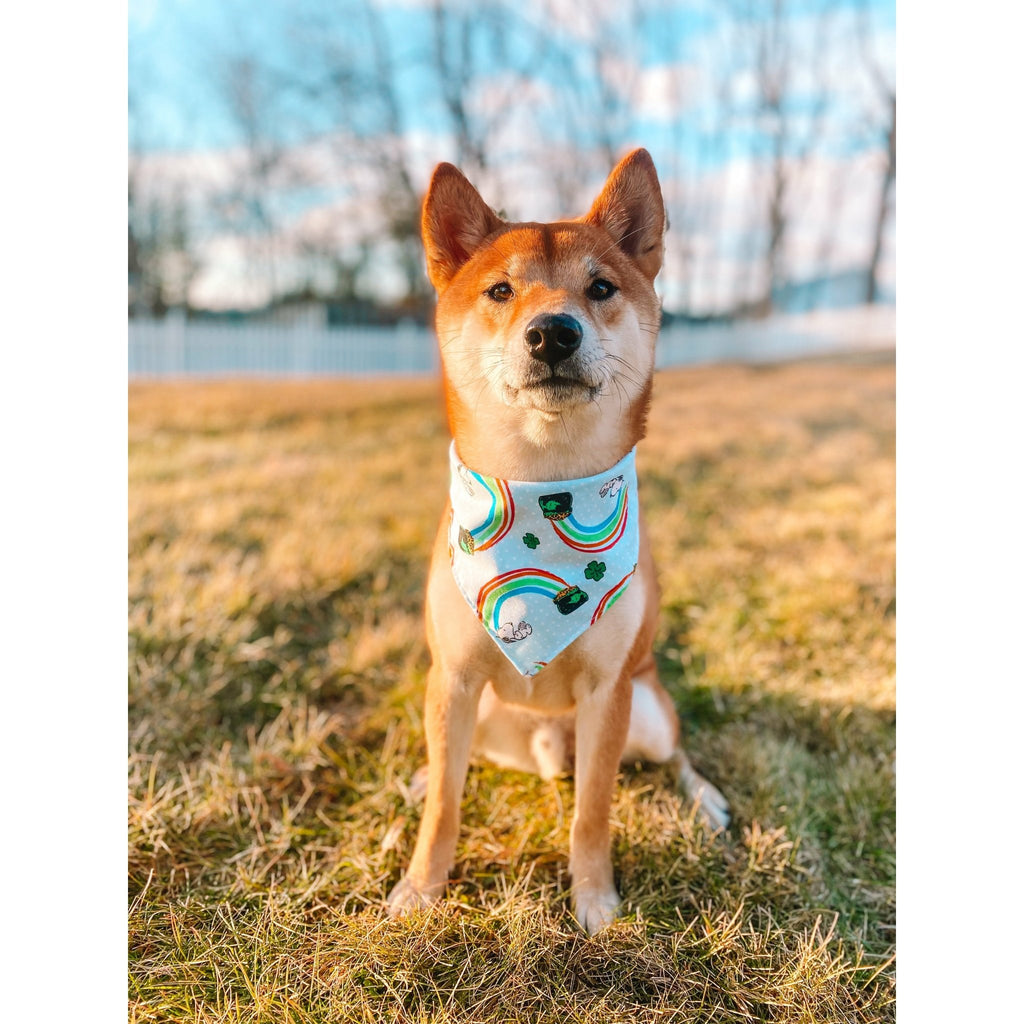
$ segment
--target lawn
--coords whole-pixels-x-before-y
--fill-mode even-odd
[[[129,1000],[131,1021],[271,1022],[398,1021],[705,1022],[894,1020],[895,866],[894,726],[895,562],[894,367],[890,356],[766,367],[712,367],[659,373],[648,437],[638,451],[639,478],[664,594],[658,653],[664,681],[678,704],[690,757],[730,798],[734,819],[725,835],[704,831],[662,767],[624,770],[613,812],[614,860],[624,901],[622,920],[593,939],[581,934],[570,919],[566,862],[573,785],[475,765],[470,769],[456,872],[444,904],[418,917],[392,923],[381,907],[410,854],[419,812],[406,786],[425,753],[420,703],[428,661],[421,621],[427,556],[446,487],[447,432],[436,382],[422,380],[134,384],[130,394],[130,510]]]

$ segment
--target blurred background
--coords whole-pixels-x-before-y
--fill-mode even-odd
[[[665,312],[660,365],[730,358],[777,358],[826,348],[893,345],[895,291],[895,0],[527,0],[468,3],[461,0],[129,0],[129,370],[133,375],[430,371],[437,363],[429,328],[433,303],[418,235],[419,202],[435,163],[455,162],[504,217],[545,221],[584,213],[616,160],[637,144],[649,148],[659,172],[670,220],[665,263],[657,284]]]

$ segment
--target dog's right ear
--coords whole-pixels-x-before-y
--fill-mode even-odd
[[[619,248],[636,263],[641,271],[652,281],[660,271],[663,255],[663,237],[667,224],[662,195],[655,167],[647,150],[641,148],[633,151],[621,160],[611,173],[601,193],[583,220],[604,228]]]
[[[458,270],[489,235],[501,227],[504,223],[484,202],[474,187],[456,167],[448,163],[441,163],[434,170],[423,206],[421,225],[429,279],[439,292],[445,288]]]

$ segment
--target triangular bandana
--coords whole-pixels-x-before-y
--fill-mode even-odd
[[[453,442],[450,450],[452,519],[448,537],[452,569],[457,585],[496,644],[523,675],[534,676],[603,614],[624,592],[636,568],[638,552],[637,486],[634,449],[609,470],[591,477],[567,481],[531,482],[512,481],[485,476],[470,470],[458,460]]]

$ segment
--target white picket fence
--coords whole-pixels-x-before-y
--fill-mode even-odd
[[[420,374],[435,372],[439,363],[432,332],[417,326],[393,328],[365,327],[326,328],[253,324],[213,324],[190,322],[173,316],[160,320],[130,320],[128,332],[128,372],[131,377],[154,377],[177,376],[210,377],[258,375],[285,376]]]
[[[743,321],[728,325],[688,326],[675,325],[661,331],[657,344],[656,366],[665,367],[723,362],[768,363],[806,357],[871,350],[890,350],[895,348],[896,330],[896,313],[894,305],[879,305],[776,316],[760,321]]]
[[[437,373],[438,367],[437,345],[432,331],[413,325],[391,328],[369,327],[321,328],[302,326],[194,323],[174,316],[158,321],[130,320],[128,331],[128,370],[130,377],[345,376]],[[895,342],[895,312],[893,307],[872,307],[777,318],[764,321],[712,326],[673,326],[663,329],[658,341],[657,366],[662,367],[731,361],[758,363],[867,348],[892,348]]]

